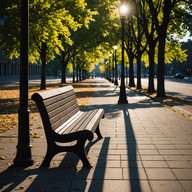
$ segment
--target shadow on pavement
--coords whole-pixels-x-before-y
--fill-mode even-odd
[[[76,167],[79,161],[77,157],[69,153],[66,154],[61,162],[58,167],[50,168],[46,169],[37,167],[23,168],[17,168],[11,167],[7,169],[0,173],[0,178],[4,178],[0,180],[0,190],[7,192],[16,189],[30,192],[31,191],[85,191],[85,189],[92,192],[95,191],[102,191],[105,179],[105,175],[107,166],[107,157],[109,149],[110,140],[111,138],[107,136],[103,139],[95,168],[83,168],[79,169]],[[163,105],[158,103],[151,100],[140,100],[135,103],[130,103],[127,105],[110,104],[92,105],[86,106],[86,109],[91,110],[89,109],[103,108],[106,113],[106,118],[110,119],[117,118],[123,115],[122,119],[124,120],[125,130],[126,136],[128,172],[126,177],[127,177],[130,183],[130,187],[131,191],[141,191],[140,180],[137,162],[137,145],[136,140],[131,122],[129,113],[128,109],[141,108],[159,107]],[[94,93],[94,97],[108,97],[109,91],[102,90]],[[97,140],[89,143],[86,147],[87,154],[92,146],[99,141]],[[118,93],[113,90],[113,96],[117,96]],[[134,96],[134,94],[130,92],[129,97]],[[89,178],[90,172],[92,172],[92,178]],[[102,161],[102,166],[98,163]]]
[[[82,167],[81,169],[77,168],[76,167],[80,159],[75,155],[71,153],[66,153],[66,154],[61,162],[58,167],[50,168],[41,168],[37,167],[37,168],[32,167],[24,168],[16,168],[12,166],[0,173],[0,191],[9,192],[15,190],[19,190],[28,192],[39,191],[80,191],[84,191],[87,186],[87,178],[92,168],[86,168]],[[99,162],[100,158],[106,162],[107,150],[109,143],[110,138],[103,138],[103,142],[102,147],[100,151],[101,157],[99,154],[98,160]],[[99,175],[99,180],[104,178],[105,169],[105,165],[103,165],[101,170],[97,165],[94,169],[94,174],[93,179]],[[88,143],[86,147],[86,152],[88,153],[90,149],[93,145],[100,140],[97,139]],[[95,189],[102,188],[102,184],[100,181],[100,185]],[[92,184],[89,188],[93,188]]]

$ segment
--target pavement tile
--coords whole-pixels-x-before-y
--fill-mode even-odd
[[[57,180],[52,179],[54,180],[38,179],[34,179],[32,183],[28,181],[26,182],[25,180],[23,184],[21,183],[18,187],[17,185],[16,191],[29,191],[27,192],[42,191],[50,192],[55,191],[62,191],[66,192],[69,191],[70,185],[70,180],[64,180],[61,178]]]
[[[151,180],[176,180],[176,178],[171,170],[167,168],[147,168],[146,169],[145,168],[147,175],[150,181]]]
[[[188,145],[176,145],[174,146],[178,149],[191,149],[192,151],[192,145],[190,144]]]
[[[189,161],[192,160],[192,155],[183,155],[184,159],[189,160]]]
[[[150,181],[150,184],[153,192],[184,192],[184,190],[180,183],[177,181],[165,181],[161,180],[163,181]]]
[[[144,169],[142,168],[136,168],[135,167],[131,168],[127,169],[129,168],[123,168],[123,179],[136,180],[147,180],[147,177]]]
[[[173,160],[185,160],[185,157],[181,155],[162,155],[162,156],[166,161]]]
[[[156,145],[168,145],[172,143],[168,140],[167,139],[163,140],[162,138],[159,140],[156,138],[153,139],[153,137],[152,140],[153,140],[152,143]]]
[[[95,167],[97,168],[93,168],[90,170],[90,174],[87,177],[87,179],[112,179],[116,180],[116,179],[120,180],[123,179],[122,168],[110,168],[112,167],[108,168],[104,167],[105,168],[99,168]]]
[[[162,156],[158,155],[142,155],[140,156],[142,161],[149,161],[147,160],[151,161],[149,160],[154,161],[160,161],[164,160]]]
[[[137,144],[140,145],[146,145],[154,143],[150,140],[152,139],[144,139],[146,140],[141,139],[137,139]]]
[[[165,150],[159,149],[161,150],[158,150],[161,155],[178,155],[182,153],[178,150],[173,150],[169,149],[171,150],[167,150],[163,149]]]
[[[98,161],[97,161],[95,166],[100,167],[105,167],[109,168],[107,167],[117,168],[121,167],[121,163],[119,159],[119,161],[109,160],[106,161],[100,160]],[[93,163],[92,164],[93,166]]]
[[[167,168],[168,166],[165,161],[142,161],[144,167],[147,168]]]
[[[136,167],[141,168],[143,167],[143,166],[141,161],[134,161],[136,160],[132,161],[131,160],[129,161],[121,161],[121,167],[124,168],[130,167],[131,168],[135,168],[133,167],[138,168]]]
[[[192,149],[180,149],[179,152],[184,155],[192,155]]]
[[[144,149],[146,150],[141,149],[140,151],[139,149],[139,154],[142,155],[158,155],[159,154],[158,150],[152,150]]]
[[[140,156],[138,154],[126,155],[122,154],[121,156],[121,160],[124,161],[135,161],[140,160]]]
[[[185,160],[183,161],[178,161],[174,160],[176,161],[166,161],[166,162],[170,168],[191,168],[192,170],[192,164],[189,162]]]
[[[155,145],[150,144],[146,145],[141,145],[139,144],[138,146],[139,150],[143,149],[147,150],[145,149],[151,149],[149,150],[153,149],[156,149]]]
[[[192,187],[192,181],[180,181],[181,185],[182,185],[186,192],[191,192],[192,190],[191,191]]]
[[[157,145],[155,145],[158,150],[163,149],[168,149],[168,150],[172,149],[176,149],[176,147],[175,146],[170,144],[170,145],[163,144],[161,145],[155,144]]]
[[[178,180],[192,180],[192,167],[191,169],[187,168],[185,169],[172,169],[172,170],[174,173]]]
[[[124,180],[85,180],[87,181],[81,180],[73,180],[71,187],[69,191],[72,192],[76,191],[91,192],[97,192],[101,191],[110,192],[134,192],[151,192],[151,190],[148,181],[144,181]]]

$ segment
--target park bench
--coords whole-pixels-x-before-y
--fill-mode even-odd
[[[87,111],[81,111],[79,108],[74,90],[72,86],[67,86],[55,89],[37,93],[32,94],[32,99],[36,104],[39,110],[43,124],[47,142],[47,151],[44,159],[40,167],[49,167],[51,161],[53,157],[57,154],[61,152],[72,152],[76,154],[81,160],[84,166],[91,166],[87,158],[85,149],[85,145],[87,140],[92,141],[95,132],[98,136],[98,140],[102,138],[99,128],[100,121],[104,116],[104,109],[95,109]],[[70,142],[74,143],[75,140],[76,142],[73,146]],[[66,142],[68,144],[61,145]]]

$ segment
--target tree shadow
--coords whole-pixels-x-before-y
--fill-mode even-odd
[[[137,163],[137,145],[136,140],[133,129],[131,122],[130,117],[128,110],[129,109],[123,109],[123,114],[125,123],[126,135],[127,150],[128,158],[128,170],[130,181],[130,187],[131,191],[138,192],[140,192],[141,191],[140,180]]]
[[[66,153],[63,159],[58,167],[46,168],[41,168],[33,166],[28,168],[26,167],[17,167],[11,166],[2,172],[0,174],[0,191],[9,192],[15,190],[19,190],[28,192],[37,191],[74,191],[78,189],[82,189],[79,191],[84,191],[87,185],[87,177],[89,173],[92,168],[90,167],[86,168],[82,167],[81,169],[77,168],[77,165],[80,159],[75,155],[71,153]],[[87,154],[92,146],[97,143],[101,139],[96,139],[90,142],[86,146],[85,151],[86,149]],[[103,138],[103,146],[109,145],[109,138]],[[106,147],[105,147],[105,152],[103,152],[104,149],[101,149],[101,154],[107,153],[106,151]]]

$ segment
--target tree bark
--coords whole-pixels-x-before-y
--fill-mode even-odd
[[[138,55],[136,59],[137,59],[137,89],[142,89],[141,80],[141,55]]]
[[[40,89],[42,90],[46,89],[46,43],[44,42],[42,42],[42,46],[41,55],[42,65],[41,78],[41,82]]]
[[[129,65],[130,63],[129,68],[129,86],[131,87],[135,87],[134,76],[133,62],[133,58],[131,57],[129,57]]]
[[[62,52],[61,57],[61,69],[62,67],[61,76],[61,83],[66,83],[66,69],[67,65],[65,59],[65,54],[66,53]]]
[[[150,93],[155,93],[154,80],[154,60],[155,48],[155,44],[157,43],[149,43],[149,54],[148,52],[149,60],[149,75],[148,88],[147,92]]]
[[[164,97],[166,96],[165,93],[164,76],[164,68],[165,52],[165,44],[166,36],[166,32],[163,32],[163,30],[160,36],[159,34],[159,38],[158,53],[158,69],[157,86],[157,97]]]

